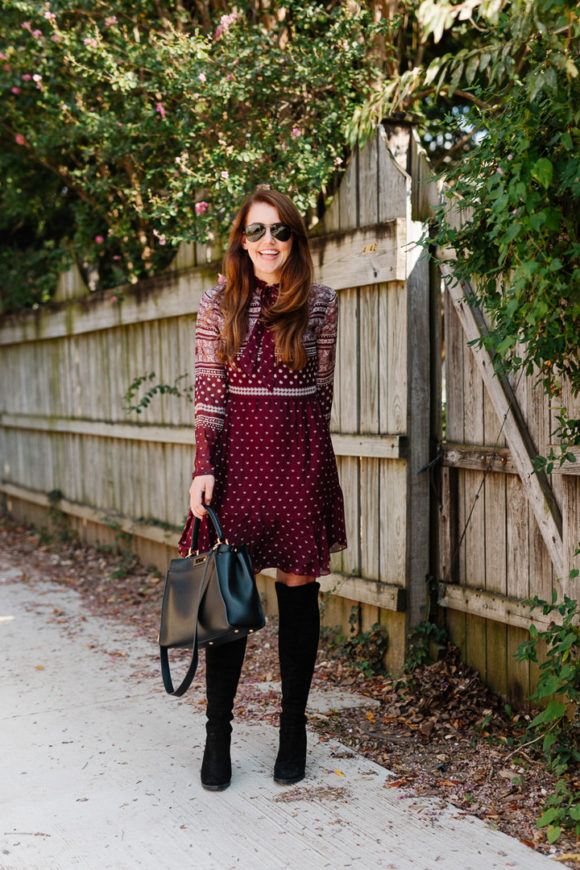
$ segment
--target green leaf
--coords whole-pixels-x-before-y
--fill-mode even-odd
[[[536,827],[540,828],[545,827],[560,817],[561,810],[557,807],[554,807],[544,811],[538,819],[536,823]]]
[[[465,77],[468,84],[472,83],[478,68],[479,63],[480,63],[479,59],[476,55],[469,60],[466,66],[465,71]]]
[[[554,843],[561,835],[561,827],[558,825],[552,825],[548,827],[547,834],[547,839],[550,844]]]
[[[491,58],[491,53],[483,51],[481,55],[480,62],[479,66],[482,73],[488,66],[490,62]]]
[[[561,137],[561,141],[564,146],[567,150],[572,150],[574,146],[573,147],[573,142],[572,138],[566,130]]]
[[[546,723],[551,723],[561,718],[565,713],[565,706],[557,700],[553,699],[548,704],[545,710],[541,711],[532,721],[529,726],[533,728]],[[560,681],[557,677],[551,677],[542,682],[541,690],[543,698],[553,693],[559,685]]]
[[[502,240],[504,243],[508,244],[516,238],[520,232],[522,228],[521,224],[516,222],[510,225],[506,233],[503,235]]]
[[[425,84],[430,85],[434,80],[438,74],[442,66],[440,59],[435,59],[437,60],[432,61],[427,70],[425,77]]]
[[[508,350],[516,344],[516,339],[512,336],[506,336],[496,347],[496,352],[501,356],[505,355]]]
[[[531,173],[533,178],[534,178],[546,189],[550,186],[553,175],[553,166],[550,160],[546,158],[541,158],[533,165]]]

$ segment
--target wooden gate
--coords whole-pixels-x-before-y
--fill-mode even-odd
[[[493,361],[485,349],[467,345],[487,330],[483,313],[469,304],[470,288],[447,278],[445,298],[445,355],[446,441],[444,445],[443,506],[441,521],[440,605],[445,608],[451,639],[461,648],[464,659],[479,671],[490,686],[518,703],[527,698],[537,679],[537,665],[514,660],[513,655],[520,643],[529,638],[528,625],[545,626],[550,619],[535,609],[532,621],[526,599],[537,595],[551,602],[554,589],[577,598],[577,582],[569,579],[580,534],[580,464],[567,464],[550,476],[533,473],[533,457],[548,454],[556,416],[564,404],[573,416],[580,416],[580,406],[564,383],[563,395],[549,401],[536,378],[519,373],[507,379],[494,375]]]

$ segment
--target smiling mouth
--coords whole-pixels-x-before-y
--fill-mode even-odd
[[[265,251],[260,251],[258,252],[260,256],[265,257],[269,259],[272,259],[278,256],[279,252],[278,251],[270,250],[263,250]]]

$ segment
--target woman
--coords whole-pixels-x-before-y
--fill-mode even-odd
[[[273,778],[280,784],[296,783],[304,777],[306,754],[305,710],[319,641],[318,576],[329,573],[329,553],[346,548],[343,503],[329,429],[332,398],[338,310],[336,292],[312,281],[313,269],[304,223],[291,199],[275,191],[261,188],[246,200],[235,218],[224,262],[225,281],[204,293],[198,310],[195,353],[195,468],[190,493],[191,513],[179,544],[184,556],[191,540],[193,518],[206,516],[205,502],[216,510],[228,540],[247,543],[256,574],[268,566],[277,568],[276,590],[279,610],[279,654],[282,688],[279,748]],[[202,786],[214,790],[226,789],[231,779],[230,742],[233,704],[246,647],[246,639],[206,649],[207,736],[201,772]],[[202,552],[215,543],[213,526],[202,522],[199,545]]]

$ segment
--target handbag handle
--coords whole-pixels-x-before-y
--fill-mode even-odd
[[[225,538],[224,533],[217,515],[215,511],[208,505],[204,505],[212,522],[214,528],[218,539],[218,543],[229,543]],[[189,549],[189,555],[194,554],[198,554],[198,540],[201,524],[201,520],[197,517],[195,517],[190,548]]]

